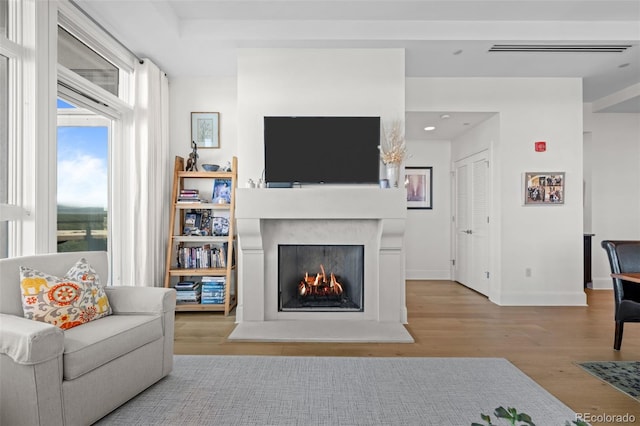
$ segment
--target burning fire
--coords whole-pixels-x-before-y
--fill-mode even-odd
[[[303,297],[313,295],[321,296],[340,295],[343,293],[343,287],[336,279],[334,273],[331,273],[328,281],[325,271],[324,266],[320,264],[321,272],[317,273],[315,277],[309,276],[308,272],[305,272],[305,277],[298,285],[298,294]]]

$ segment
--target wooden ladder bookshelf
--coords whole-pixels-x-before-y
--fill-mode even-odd
[[[168,288],[175,287],[177,283],[187,281],[209,282],[211,286],[221,286],[224,279],[224,296],[220,295],[220,289],[216,287],[215,297],[211,295],[209,289],[203,293],[200,301],[186,301],[178,299],[176,311],[223,311],[226,317],[237,304],[237,281],[235,211],[235,190],[237,186],[237,157],[233,157],[230,171],[184,171],[184,158],[177,156],[175,160],[168,242],[164,286]],[[214,200],[214,188],[222,188],[226,184],[230,184],[222,191],[229,192]],[[210,192],[211,199],[204,193],[203,188]],[[188,196],[194,197],[194,201],[189,200]]]

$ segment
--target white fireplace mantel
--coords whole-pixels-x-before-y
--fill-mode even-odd
[[[229,338],[241,340],[332,341],[365,341],[410,342],[414,341],[403,326],[407,320],[405,296],[404,233],[406,214],[406,192],[402,189],[383,189],[375,187],[315,186],[304,188],[236,189],[236,218],[239,248],[237,326]],[[365,249],[365,263],[364,312],[277,312],[277,244],[363,244]]]

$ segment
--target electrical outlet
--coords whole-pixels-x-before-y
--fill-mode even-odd
[[[532,272],[531,268],[526,268],[525,271],[525,277],[530,277],[532,276]]]

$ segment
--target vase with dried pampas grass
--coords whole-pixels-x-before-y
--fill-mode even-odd
[[[401,120],[394,120],[387,132],[383,122],[382,127],[382,142],[379,147],[381,158],[386,167],[387,177],[390,187],[398,187],[398,183],[400,168],[401,164],[407,156],[407,151],[403,129],[403,125]]]

